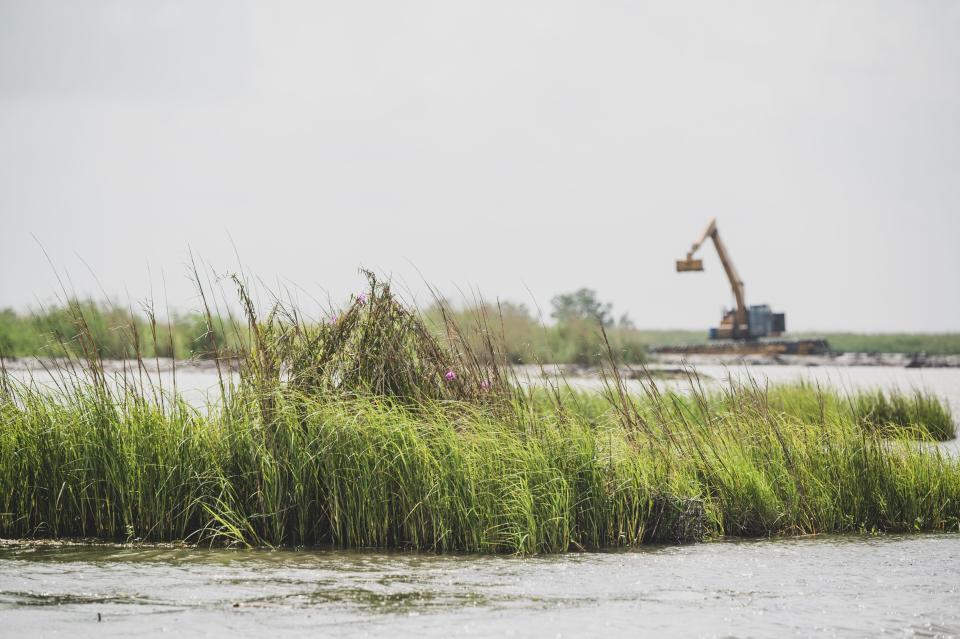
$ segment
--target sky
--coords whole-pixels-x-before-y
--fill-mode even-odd
[[[186,270],[192,254],[214,278],[242,269],[264,289],[285,290],[309,311],[328,301],[338,304],[363,287],[362,266],[392,278],[412,301],[423,302],[427,282],[455,301],[473,293],[548,309],[551,296],[586,286],[642,327],[704,329],[715,324],[733,297],[712,245],[702,248],[705,272],[677,274],[673,267],[713,216],[745,283],[748,304],[769,303],[794,331],[960,331],[960,3],[888,1],[720,2],[665,1],[301,2],[71,0],[0,0],[0,306],[26,309],[53,299],[61,284],[80,295],[195,309],[199,302]]]

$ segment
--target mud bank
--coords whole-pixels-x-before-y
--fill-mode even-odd
[[[650,355],[651,366],[656,367],[668,367],[708,365],[810,366],[841,367],[854,366],[858,367],[869,366],[903,368],[960,368],[960,355],[939,355],[892,353],[850,353],[819,355],[763,355],[759,354],[747,355],[719,354],[668,354],[660,353]]]

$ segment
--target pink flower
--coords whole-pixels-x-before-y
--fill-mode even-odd
[[[367,296],[366,293],[361,293],[357,296],[357,300],[359,304],[365,304],[367,300]]]
[[[456,373],[451,369],[447,369],[449,370],[444,374],[444,378],[448,381],[452,381],[456,379],[457,377]]]
[[[482,380],[480,384],[480,388],[485,391],[489,390],[490,388],[490,382],[486,380]]]
[[[328,323],[332,325],[333,324],[337,323],[338,319],[339,319],[338,315],[334,314],[329,318]]]

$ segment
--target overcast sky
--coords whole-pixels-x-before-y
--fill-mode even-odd
[[[198,303],[184,270],[190,248],[220,273],[238,269],[234,244],[245,268],[268,283],[297,284],[308,295],[340,301],[362,286],[361,265],[393,276],[418,293],[422,277],[456,299],[458,288],[547,307],[553,294],[589,285],[644,327],[708,328],[732,298],[712,245],[704,248],[704,273],[676,274],[673,265],[714,215],[753,302],[785,311],[790,330],[958,331],[960,321],[960,2],[676,2],[497,2],[317,2],[0,0],[0,306],[24,308],[54,296],[58,285],[40,245],[80,294],[138,300],[151,294],[185,310]]]

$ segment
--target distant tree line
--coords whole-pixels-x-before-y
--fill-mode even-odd
[[[71,300],[66,303],[51,305],[30,313],[19,313],[9,308],[0,310],[0,357],[94,355],[106,359],[150,358],[205,359],[216,356],[229,357],[242,353],[247,347],[247,323],[231,315],[208,316],[198,312],[173,314],[168,318],[156,318],[148,307],[137,310],[102,301]],[[456,307],[440,302],[422,312],[441,337],[447,329],[445,322],[453,322],[479,353],[491,342],[512,363],[545,363],[594,365],[606,358],[607,342],[619,362],[629,364],[643,362],[649,347],[671,344],[707,342],[705,331],[639,330],[625,313],[616,320],[612,304],[600,300],[595,290],[583,288],[552,298],[549,323],[539,320],[526,305],[514,302],[486,302]],[[880,334],[820,333],[791,336],[826,338],[834,352],[960,354],[960,334]]]
[[[71,300],[64,304],[51,305],[30,313],[18,313],[11,309],[0,310],[0,355],[7,357],[44,356],[89,356],[91,348],[96,356],[106,359],[169,357],[180,359],[204,359],[216,356],[227,357],[241,353],[248,343],[246,322],[229,315],[209,318],[203,313],[178,313],[167,319],[156,318],[148,309],[135,310],[106,302],[89,300]],[[496,304],[486,303],[442,311],[439,303],[425,310],[424,315],[441,336],[445,330],[443,316],[455,323],[481,353],[483,343],[490,339],[511,363],[559,363],[594,364],[604,357],[606,348],[601,330],[605,330],[611,346],[622,361],[633,363],[643,360],[645,349],[639,333],[624,315],[619,321],[613,321],[612,306],[599,300],[595,291],[585,288],[557,296],[552,301],[552,324],[546,325],[536,319],[525,305],[511,302]]]

